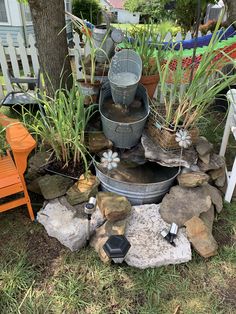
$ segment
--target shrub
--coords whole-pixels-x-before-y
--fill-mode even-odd
[[[72,5],[72,13],[78,17],[85,19],[89,21],[94,24],[99,24],[101,20],[101,8],[100,4],[98,0],[73,0]]]

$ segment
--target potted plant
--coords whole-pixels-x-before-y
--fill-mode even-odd
[[[108,71],[109,60],[107,56],[107,61],[102,64],[97,64],[97,54],[101,53],[106,56],[106,52],[101,48],[103,44],[102,42],[101,47],[96,47],[96,46],[92,37],[92,31],[83,20],[71,14],[69,14],[72,22],[76,28],[81,30],[85,37],[85,42],[84,40],[85,47],[84,51],[89,50],[89,54],[82,56],[79,50],[82,75],[82,79],[78,80],[80,84],[82,92],[84,96],[84,101],[85,105],[89,105],[93,103],[97,103],[100,86],[103,77],[107,75]],[[107,40],[105,36],[104,41]]]
[[[181,129],[188,131],[191,137],[193,144],[198,137],[199,132],[198,127],[209,107],[214,100],[215,96],[222,90],[236,81],[236,73],[229,76],[222,73],[221,69],[226,65],[234,62],[230,55],[223,51],[218,49],[220,39],[215,30],[210,43],[207,47],[201,50],[201,56],[197,55],[195,63],[186,65],[186,58],[184,50],[174,51],[174,48],[168,53],[164,62],[160,62],[157,58],[157,63],[159,78],[162,103],[151,102],[151,114],[148,125],[148,132],[159,145],[166,149],[178,148],[178,144],[175,140],[176,132]]]
[[[85,108],[83,95],[81,94],[81,90],[77,83],[74,82],[73,87],[70,91],[63,89],[58,89],[55,93],[54,97],[52,98],[42,93],[40,98],[41,108],[36,114],[24,109],[23,120],[40,145],[47,149],[52,153],[48,165],[48,169],[54,172],[78,179],[82,173],[87,172],[88,168],[88,160],[87,162],[88,153],[85,142],[85,129],[89,120],[95,112],[96,104]]]

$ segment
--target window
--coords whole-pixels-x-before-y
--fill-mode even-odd
[[[6,9],[5,0],[0,0],[0,23],[8,23],[8,21]]]
[[[31,13],[29,6],[30,5],[24,4],[24,11],[25,19],[26,23],[30,23],[32,22]]]

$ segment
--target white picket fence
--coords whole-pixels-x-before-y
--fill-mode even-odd
[[[17,39],[18,43],[18,48],[13,44],[13,40],[10,34],[7,35],[7,47],[3,46],[0,37],[0,70],[2,76],[0,80],[0,99],[3,98],[5,93],[12,91],[12,86],[9,80],[8,73],[8,69],[10,68],[16,77],[32,75],[37,76],[39,68],[39,63],[37,49],[35,45],[36,43],[33,35],[29,35],[29,47],[24,47],[24,40],[19,32]],[[75,45],[73,49],[69,49],[69,55],[74,57],[74,69],[76,73],[77,78],[81,78],[81,73],[79,70],[79,61],[82,50],[80,46],[80,40],[78,34],[74,34],[74,41]],[[168,32],[164,41],[169,42],[170,40],[179,41],[184,39],[188,40],[192,38],[190,30],[184,37],[180,32],[174,37]],[[199,36],[203,35],[199,31]]]

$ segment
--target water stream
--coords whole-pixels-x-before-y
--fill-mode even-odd
[[[136,84],[138,80],[138,76],[133,73],[129,72],[119,72],[121,73],[113,74],[111,78],[113,84],[115,84],[119,86],[125,87]]]

